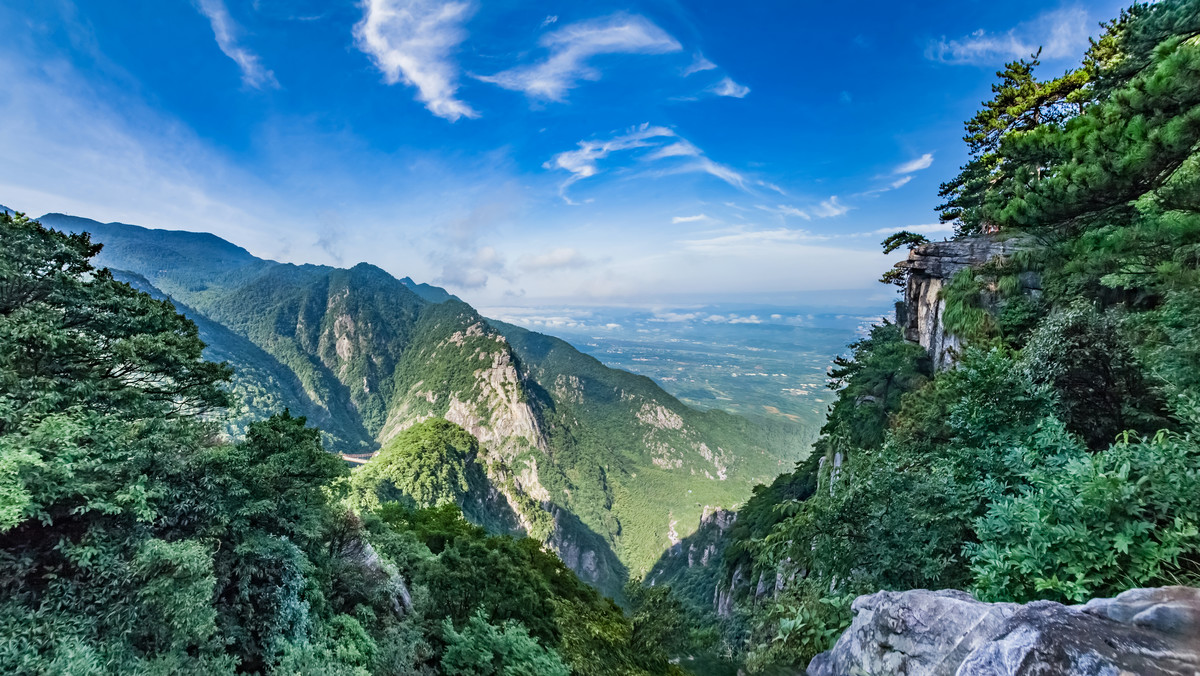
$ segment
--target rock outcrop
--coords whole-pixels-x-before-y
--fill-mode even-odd
[[[1002,240],[993,235],[981,235],[948,241],[927,243],[911,250],[907,260],[897,263],[896,267],[907,270],[909,274],[905,292],[904,317],[897,317],[908,340],[919,344],[928,351],[937,369],[947,368],[953,361],[955,353],[961,346],[960,339],[946,329],[944,319],[945,304],[941,291],[960,270],[980,266],[998,257],[1009,256],[1018,251],[1032,248],[1035,244],[1027,238],[1013,237]],[[1026,290],[1037,291],[1040,286],[1036,275],[1024,274],[1021,281]]]
[[[942,676],[1047,676],[1053,674],[1085,676],[1155,676],[1200,674],[1200,589],[1183,586],[1131,590],[1111,599],[1095,599],[1085,605],[1071,606],[1045,601],[1021,604],[980,602],[961,590],[937,591],[880,592],[857,598],[852,607],[856,617],[833,649],[814,658],[807,669],[808,676],[834,676],[890,674]]]

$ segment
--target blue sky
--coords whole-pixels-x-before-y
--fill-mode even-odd
[[[891,293],[874,281],[890,261],[877,252],[885,234],[905,227],[944,237],[936,218],[937,188],[965,160],[961,124],[988,94],[994,70],[1042,45],[1044,74],[1057,74],[1077,63],[1098,23],[1117,14],[1121,2],[1039,2],[811,3],[751,1],[513,2],[402,0],[8,0],[0,9],[0,152],[0,203],[34,214],[56,211],[158,227],[210,231],[276,260],[347,265],[362,261],[446,287],[476,305],[631,304],[783,300],[832,294],[879,298]]]

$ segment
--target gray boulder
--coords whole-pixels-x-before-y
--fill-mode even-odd
[[[960,591],[935,591],[881,592],[856,599],[854,621],[831,651],[816,656],[808,667],[808,676],[854,676],[878,674],[984,676],[1048,676],[1054,674],[1089,676],[1200,676],[1200,590],[1183,586],[1131,590],[1111,599],[1097,599],[1078,607],[1043,601],[1026,604],[983,603]]]

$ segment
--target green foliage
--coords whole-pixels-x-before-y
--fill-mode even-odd
[[[490,535],[468,522],[454,504],[414,510],[389,502],[379,512],[386,529],[371,536],[381,554],[403,562],[398,565],[414,585],[415,620],[421,640],[405,639],[417,647],[404,654],[422,653],[422,645],[429,646],[422,663],[470,673],[492,673],[487,665],[497,668],[514,658],[506,643],[517,638],[522,645],[545,647],[548,654],[562,660],[573,673],[584,675],[618,673],[645,674],[668,673],[669,665],[662,647],[647,637],[649,612],[640,613],[636,604],[630,617],[571,572],[560,560],[532,539]],[[415,552],[404,538],[390,536],[414,535],[425,553]]]
[[[941,297],[945,304],[942,319],[946,331],[965,341],[978,345],[995,336],[997,332],[996,318],[984,305],[984,290],[983,281],[975,270],[967,268],[957,273],[941,291]]]
[[[152,539],[143,543],[133,561],[132,569],[140,603],[144,609],[145,630],[153,634],[152,644],[161,651],[203,644],[216,630],[216,613],[211,604],[216,582],[211,554],[200,543],[193,541],[166,542],[162,540]]]
[[[449,676],[567,676],[570,672],[556,653],[541,646],[519,622],[509,621],[498,627],[488,623],[482,614],[478,613],[470,618],[462,632],[457,632],[448,618],[443,623],[443,633],[447,648],[441,662],[443,672]]]
[[[414,674],[453,673],[647,674],[673,672],[656,646],[635,639],[647,631],[582,581],[538,541],[491,535],[466,521],[453,500],[487,488],[473,436],[441,419],[410,429],[382,456],[396,462],[351,482],[345,461],[323,448],[321,432],[286,411],[246,425],[240,442],[221,440],[211,419],[225,400],[229,367],[204,361],[197,328],[169,303],[133,289],[87,261],[97,251],[86,236],[67,236],[6,214],[0,224],[0,478],[0,669],[6,673],[136,674]],[[376,516],[346,510],[352,488],[377,497],[385,480],[410,504],[385,503]]]
[[[1090,69],[1081,69],[1047,82],[1038,81],[1032,72],[1039,65],[1040,50],[1028,60],[1023,59],[1006,64],[1004,70],[995,73],[1000,81],[992,85],[993,99],[983,102],[983,108],[964,124],[970,159],[955,179],[942,184],[938,195],[947,200],[938,207],[943,222],[955,222],[958,234],[969,234],[983,231],[995,222],[986,209],[988,198],[995,189],[995,183],[1010,170],[1011,160],[1002,154],[1002,143],[1011,135],[1048,126],[1059,126],[1081,111],[1087,94],[1086,86],[1094,74]]]
[[[1074,306],[1051,314],[1042,321],[1032,333],[1022,353],[1022,366],[1032,381],[1051,384],[1058,396],[1061,418],[1070,430],[1083,437],[1093,449],[1104,448],[1125,430],[1151,431],[1153,426],[1166,421],[1153,414],[1156,402],[1151,399],[1141,371],[1113,313],[1101,313],[1087,306]]]
[[[922,235],[903,230],[888,236],[881,244],[884,254],[889,254],[899,248],[904,247],[911,249],[929,242],[928,238]]]
[[[433,418],[410,427],[391,440],[372,461],[354,473],[351,483],[353,493],[361,506],[367,508],[378,508],[381,501],[390,502],[402,500],[410,505],[422,508],[462,503],[473,484],[476,491],[481,490],[484,479],[477,463],[479,452],[478,441],[459,426],[440,418]]]
[[[828,455],[837,450],[875,447],[882,443],[889,423],[889,416],[899,409],[903,395],[923,385],[931,374],[930,359],[923,349],[905,341],[898,326],[889,322],[871,328],[870,336],[851,345],[852,358],[837,357],[830,371],[830,388],[840,391],[838,399],[831,408],[816,449]]]
[[[804,664],[817,654],[831,648],[852,620],[851,607],[853,595],[831,595],[808,582],[791,587],[782,595],[771,600],[757,613],[750,641],[751,648],[746,659],[747,668],[753,673],[762,672],[777,664]]]
[[[1025,601],[1044,598],[1077,604],[1093,597],[1113,596],[1131,587],[1200,582],[1200,452],[1195,435],[1199,421],[1195,401],[1187,401],[1185,432],[1161,432],[1152,438],[1136,439],[1130,436],[1095,455],[1075,452],[1030,473],[1028,486],[1019,493],[996,501],[976,525],[981,542],[970,547],[976,592],[984,599]]]

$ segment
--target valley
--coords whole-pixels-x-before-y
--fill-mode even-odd
[[[513,522],[517,530],[550,544],[583,579],[619,599],[627,579],[645,574],[664,550],[696,529],[705,514],[744,502],[752,486],[792,467],[814,438],[819,412],[770,416],[764,402],[758,414],[744,417],[718,407],[690,407],[635,370],[613,369],[562,340],[486,317],[439,288],[399,279],[365,263],[349,269],[278,263],[257,258],[235,245],[208,234],[159,230],[49,213],[40,219],[46,226],[90,234],[104,246],[96,260],[139,290],[172,302],[199,327],[209,358],[227,361],[234,369],[232,392],[236,401],[222,424],[233,440],[241,437],[249,423],[286,409],[319,427],[328,450],[364,457],[419,422],[438,416],[461,426],[479,441],[489,488],[504,498],[486,503],[499,513],[470,512],[485,522]],[[748,345],[732,353],[755,356],[764,348]],[[650,363],[609,359],[614,366]],[[806,384],[816,392],[819,383],[814,372]],[[731,373],[727,383],[750,377]]]

